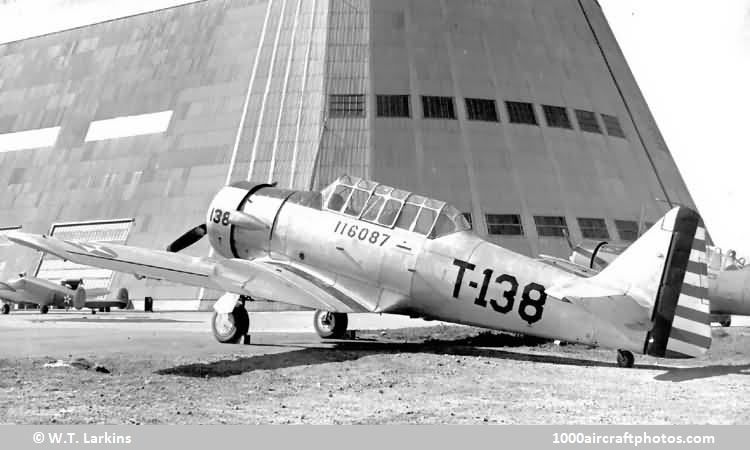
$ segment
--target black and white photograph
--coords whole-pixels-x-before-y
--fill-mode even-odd
[[[750,102],[750,0],[0,0],[0,424],[41,426],[116,425],[665,425],[750,425],[750,239],[748,113]],[[669,443],[717,444],[709,429],[682,427]],[[132,444],[131,436],[88,434],[85,443]],[[562,432],[548,445],[592,443]],[[45,432],[35,444],[66,443]]]

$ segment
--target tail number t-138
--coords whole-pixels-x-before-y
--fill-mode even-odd
[[[544,286],[533,282],[524,287],[518,309],[519,316],[530,325],[541,320],[547,296]],[[500,274],[493,281],[502,287],[502,299],[497,300],[493,298],[489,298],[489,303],[493,310],[502,314],[506,314],[512,311],[516,301],[519,285],[517,280],[512,274]],[[480,287],[475,281],[469,281],[468,286],[472,288],[479,288],[479,292],[474,301],[475,305],[485,308],[488,304],[487,293],[495,270],[487,268],[483,272],[483,279]],[[473,264],[459,259],[454,259],[453,264],[459,268],[453,290],[453,297],[458,299],[466,271],[473,271],[477,267]],[[532,293],[536,293],[535,298],[532,297]]]

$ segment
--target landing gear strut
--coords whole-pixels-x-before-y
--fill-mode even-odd
[[[314,316],[314,326],[317,333],[321,338],[328,339],[340,339],[345,337],[348,325],[348,317],[346,313],[335,313],[317,310]]]
[[[617,363],[619,367],[632,368],[634,364],[634,356],[631,351],[623,350],[617,350]]]
[[[222,343],[238,343],[248,333],[249,327],[249,316],[243,302],[235,306],[231,313],[227,314],[222,314],[214,312],[211,323],[213,333],[216,339]]]

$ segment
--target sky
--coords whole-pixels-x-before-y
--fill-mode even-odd
[[[724,248],[735,248],[739,255],[750,256],[750,159],[750,37],[750,0],[599,0],[599,1],[693,198],[716,244]],[[0,0],[0,43],[136,13],[190,2],[183,0]]]

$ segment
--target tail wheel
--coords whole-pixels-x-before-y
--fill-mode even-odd
[[[2,307],[2,314],[5,315],[9,314],[10,310],[10,305],[8,304],[3,304]]]
[[[632,368],[634,364],[634,356],[631,351],[623,350],[617,350],[617,363],[619,367],[628,368]]]
[[[344,337],[346,333],[348,325],[348,317],[346,313],[336,313],[318,310],[315,314],[314,319],[314,326],[317,333],[321,338],[328,339],[339,339]]]
[[[248,333],[249,327],[249,317],[244,305],[237,305],[231,313],[227,314],[222,314],[214,312],[211,323],[214,336],[220,343],[237,343]]]
[[[49,306],[47,305],[42,305],[40,308],[40,313],[43,314],[47,314],[49,310]]]

